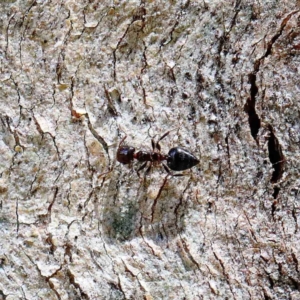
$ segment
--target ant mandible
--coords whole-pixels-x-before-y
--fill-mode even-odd
[[[134,147],[123,144],[127,136],[124,137],[121,141],[117,151],[117,161],[123,164],[130,164],[135,159],[143,163],[141,167],[137,170],[137,173],[146,167],[148,163],[150,163],[148,168],[145,173],[147,174],[149,172],[153,165],[162,164],[167,173],[174,176],[170,171],[170,169],[173,171],[183,171],[191,168],[199,163],[199,160],[191,153],[185,149],[181,147],[175,147],[169,150],[168,154],[161,154],[161,147],[159,142],[168,135],[171,131],[168,131],[159,138],[156,143],[152,138],[151,142],[152,146],[152,151],[148,151],[142,150],[136,152]],[[167,160],[167,165],[163,162]]]

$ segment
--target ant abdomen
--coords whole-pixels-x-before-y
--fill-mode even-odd
[[[170,169],[174,171],[181,171],[186,170],[191,168],[199,163],[199,161],[195,156],[185,149],[180,147],[176,147],[171,149],[170,150],[168,154],[167,163],[167,164]]]

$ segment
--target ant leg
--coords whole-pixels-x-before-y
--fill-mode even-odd
[[[145,176],[148,175],[148,174],[150,171],[152,167],[152,163],[150,163],[150,164],[146,171],[145,172]]]
[[[155,148],[160,151],[161,149],[159,142],[163,139],[168,135],[169,135],[169,133],[173,131],[179,129],[177,128],[179,127],[175,128],[171,130],[168,131],[161,136],[157,141],[155,145]]]
[[[187,176],[184,174],[181,173],[177,174],[172,174],[172,177],[178,177]]]
[[[145,168],[148,162],[146,162],[137,170],[138,172]]]
[[[171,131],[168,131],[164,134],[158,139],[157,143],[166,137]]]
[[[169,177],[176,177],[185,176],[185,175],[181,173],[177,174],[172,173],[168,167],[164,164],[162,164],[167,173],[168,173],[165,178],[161,187],[160,188],[158,193],[156,197],[153,202],[151,209],[151,222],[153,222],[154,217],[154,213],[157,202]]]
[[[112,166],[111,169],[108,171],[102,173],[97,176],[98,178],[102,178],[101,177],[108,174],[112,172],[113,168]],[[124,142],[127,137],[127,135],[125,135],[119,144],[118,149],[120,148],[120,147]]]
[[[161,147],[159,143],[162,139],[166,137],[170,132],[171,131],[168,131],[159,138],[155,144],[153,140],[152,144],[153,150],[156,149],[160,152],[161,151]]]
[[[137,173],[140,179],[140,176],[139,171],[140,171],[145,168],[148,162],[145,162],[137,171]]]
[[[171,172],[169,168],[163,163],[162,164],[166,172],[171,175]]]
[[[155,150],[157,145],[153,139],[151,139],[151,143],[153,151]]]
[[[167,174],[163,182],[162,186],[161,186],[157,195],[153,202],[151,209],[151,222],[153,222],[154,217],[154,213],[157,202],[159,198],[166,183],[168,178],[170,175],[171,174]]]
[[[120,148],[120,147],[124,142],[127,137],[127,135],[125,135],[119,144],[118,148]]]
[[[168,174],[169,175],[173,177],[187,176],[184,174],[180,173],[176,174],[175,172],[175,174],[172,172],[170,170],[163,162],[162,164],[165,170]]]

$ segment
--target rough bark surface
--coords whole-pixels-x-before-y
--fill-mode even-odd
[[[300,299],[300,234],[299,230],[300,110],[300,6],[298,1],[142,1],[57,1],[26,1],[2,0],[0,6],[1,29],[0,44],[0,175],[0,299],[296,299]],[[126,142],[137,148],[151,149],[151,138],[157,138],[170,129],[174,129],[161,143],[163,154],[176,145],[185,146],[201,160],[200,164],[185,173],[185,177],[171,177],[163,185],[166,174],[162,167],[156,167],[146,176],[136,174],[137,164],[127,167],[116,162],[115,157],[119,141],[127,134]]]

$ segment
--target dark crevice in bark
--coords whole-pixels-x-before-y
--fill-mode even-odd
[[[0,296],[3,298],[0,298],[4,300],[8,298],[6,297],[9,295],[4,294],[3,290],[0,290]]]
[[[77,291],[81,298],[80,299],[84,300],[88,300],[90,299],[88,295],[84,292],[81,286],[76,282],[74,274],[72,274],[70,270],[67,270],[67,275],[71,284],[75,287]]]
[[[293,290],[300,290],[300,282],[296,279],[291,276],[288,277],[289,281],[288,284],[291,288]]]
[[[248,114],[248,120],[251,132],[252,137],[257,141],[257,135],[259,130],[261,126],[261,121],[258,115],[257,115],[255,107],[256,103],[256,97],[258,93],[258,88],[256,83],[256,79],[257,79],[256,73],[259,69],[259,64],[257,64],[256,67],[257,70],[255,70],[248,76],[250,85],[250,97],[248,98],[246,103],[244,107],[245,112]]]
[[[124,292],[121,288],[120,283],[117,284],[112,282],[109,282],[109,284],[111,291],[111,295],[110,299],[117,299],[118,296],[118,299],[126,299],[126,296]],[[116,298],[113,298],[114,297]]]
[[[226,148],[228,160],[228,166],[231,171],[231,161],[230,150],[229,141],[229,137],[230,133],[229,132],[225,138]]]
[[[275,186],[273,190],[273,198],[276,199],[277,199],[278,195],[279,195],[280,189],[278,186]]]
[[[17,231],[18,234],[19,230],[19,225],[20,227],[19,219],[19,215],[18,208],[19,204],[17,199],[16,206],[16,217]]]
[[[271,125],[269,125],[270,137],[269,135],[268,144],[269,158],[274,170],[272,175],[271,182],[272,183],[277,183],[282,177],[284,171],[284,167],[285,161],[284,156],[282,152],[282,148],[277,139],[274,133],[274,131]],[[275,187],[274,189],[274,194],[275,192]]]
[[[275,213],[277,206],[277,201],[274,201],[272,204],[271,209],[271,213],[274,220],[274,218]]]
[[[274,285],[275,285],[273,278],[271,277],[269,273],[266,272],[268,283],[269,281],[269,287],[270,289],[274,289]]]
[[[264,290],[264,292],[264,299],[267,300],[272,300],[272,299],[269,295],[268,296]]]
[[[278,31],[271,39],[267,45],[267,49],[263,57],[263,58],[269,56],[271,53],[273,45],[282,34],[283,31],[286,25],[289,20],[295,13],[299,12],[299,10],[292,12],[285,17],[281,23],[281,25]]]
[[[299,264],[296,254],[292,252],[291,256],[292,255],[293,262],[294,262],[297,273],[299,273]]]
[[[295,206],[294,206],[292,210],[292,216],[294,220],[295,223],[295,227],[294,234],[296,234],[298,230],[298,229],[297,214]]]
[[[258,132],[261,126],[261,121],[258,115],[257,115],[255,107],[256,103],[256,98],[258,93],[257,80],[257,74],[260,70],[260,66],[262,61],[272,53],[272,48],[274,44],[282,34],[285,27],[287,23],[292,16],[294,14],[299,11],[295,11],[291,13],[286,17],[285,17],[281,23],[280,27],[273,37],[268,41],[265,53],[259,58],[254,62],[254,67],[252,72],[248,76],[249,81],[250,85],[250,96],[247,101],[244,107],[245,112],[247,113],[249,117],[248,119],[252,137],[258,142],[257,137]]]

